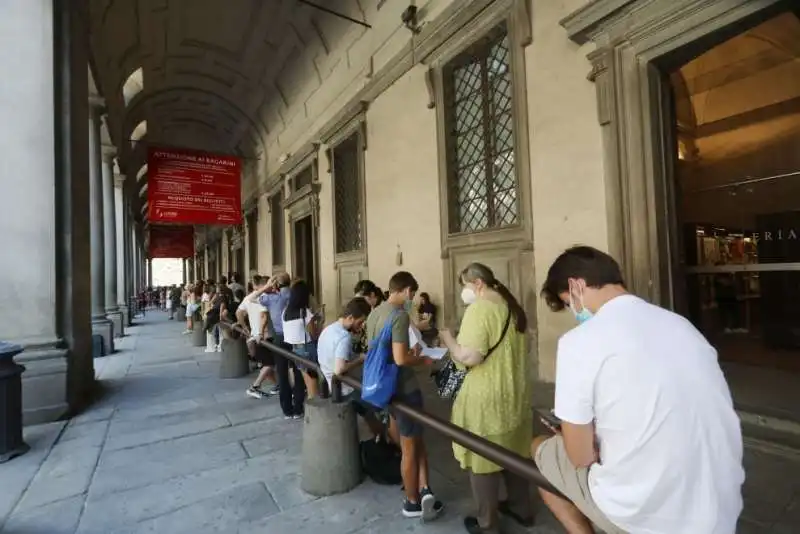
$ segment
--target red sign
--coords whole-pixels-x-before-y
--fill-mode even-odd
[[[163,149],[151,147],[148,153],[148,221],[155,222],[214,225],[242,225],[241,198],[241,159],[228,156],[221,156],[186,150]]]
[[[149,254],[150,258],[185,258],[194,256],[194,230],[192,226],[151,226],[149,230]]]

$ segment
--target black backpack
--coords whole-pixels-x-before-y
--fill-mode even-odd
[[[360,447],[362,467],[365,474],[377,484],[386,485],[399,485],[402,483],[401,470],[401,450],[395,445],[383,439],[371,439],[361,442]]]

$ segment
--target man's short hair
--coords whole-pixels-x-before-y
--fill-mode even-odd
[[[401,271],[394,274],[390,279],[388,289],[390,293],[397,293],[409,289],[413,292],[416,292],[419,288],[418,282],[411,273],[405,271]]]
[[[341,318],[352,317],[355,319],[359,319],[367,317],[371,311],[371,307],[367,301],[362,297],[355,297],[348,302],[342,311],[340,315]]]
[[[379,290],[375,283],[373,281],[366,279],[358,281],[354,288],[354,294],[367,295],[372,295],[378,292]]]
[[[255,287],[259,287],[263,286],[266,282],[267,280],[263,277],[257,274],[253,276],[252,281],[253,279],[253,284]]]
[[[587,287],[600,288],[609,285],[625,285],[619,265],[611,256],[597,249],[587,246],[575,246],[565,251],[554,261],[549,270],[541,291],[541,295],[545,300],[550,309],[554,311],[561,311],[566,307],[559,295],[569,290],[569,278],[585,280]]]

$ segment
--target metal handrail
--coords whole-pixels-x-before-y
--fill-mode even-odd
[[[533,460],[522,456],[462,428],[446,420],[397,400],[392,400],[390,408],[404,414],[417,422],[438,432],[462,446],[494,463],[531,481],[539,487],[562,498],[567,498],[543,476]],[[332,392],[328,391],[327,379],[322,381],[322,398],[332,397],[333,402],[341,402],[341,388],[342,382],[361,391],[363,384],[353,377],[345,375],[334,375],[332,381]],[[260,340],[259,344],[297,364],[314,369],[323,376],[321,368],[318,364],[303,358],[271,342]],[[248,332],[240,325],[221,320],[220,325],[245,336]]]

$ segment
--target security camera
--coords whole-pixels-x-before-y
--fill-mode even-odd
[[[418,23],[418,9],[415,5],[411,4],[405,10],[402,14],[401,19],[404,25],[415,34],[421,31],[420,27]]]

